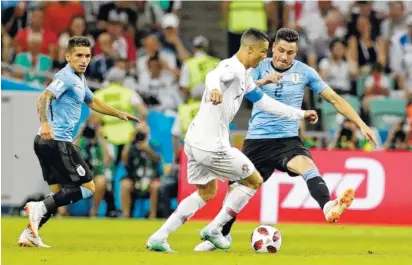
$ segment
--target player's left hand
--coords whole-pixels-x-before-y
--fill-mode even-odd
[[[311,124],[316,124],[318,120],[318,116],[316,111],[312,110],[307,110],[304,115],[305,119],[309,120]]]
[[[278,72],[272,72],[268,74],[264,77],[265,83],[266,84],[272,83],[279,84],[280,82],[280,80],[283,76],[284,75]]]
[[[380,146],[379,145],[376,138],[375,134],[370,127],[366,126],[360,128],[360,130],[363,136],[371,143],[376,147]]]
[[[120,119],[126,121],[134,121],[140,123],[140,119],[129,114],[124,112],[119,112],[118,117]]]
[[[222,96],[221,92],[217,89],[212,89],[209,94],[209,100],[215,105],[217,105],[221,103],[222,101]]]

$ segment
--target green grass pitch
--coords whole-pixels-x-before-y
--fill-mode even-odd
[[[286,224],[275,225],[281,232],[283,241],[281,250],[275,254],[257,254],[252,251],[249,240],[251,233],[258,223],[240,223],[235,224],[232,235],[234,242],[230,250],[205,253],[197,253],[192,250],[199,241],[199,232],[207,223],[190,221],[169,238],[169,244],[180,253],[156,253],[147,251],[144,245],[147,237],[159,227],[163,221],[158,221],[95,219],[75,219],[71,218],[53,219],[41,230],[41,235],[45,243],[51,245],[51,249],[31,248],[22,248],[17,246],[17,239],[27,222],[27,218],[13,218],[3,217],[2,222],[2,254],[1,260],[3,265],[38,265],[52,264],[57,265],[93,265],[155,264],[180,265],[208,264],[219,265],[248,265],[257,264],[261,265],[272,264],[305,265],[314,264],[318,265],[357,264],[385,265],[392,264],[412,264],[412,228],[408,227],[348,226],[337,224],[330,225]]]

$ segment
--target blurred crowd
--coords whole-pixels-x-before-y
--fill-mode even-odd
[[[86,36],[91,40],[93,56],[86,74],[93,92],[105,102],[125,111],[138,113],[143,122],[137,126],[92,114],[83,127],[76,142],[96,176],[96,193],[90,214],[95,216],[100,202],[104,198],[108,205],[107,215],[116,216],[109,176],[121,162],[127,171],[121,182],[121,212],[124,217],[132,216],[134,198],[150,198],[151,205],[147,217],[166,217],[171,213],[170,200],[177,195],[177,171],[172,169],[164,172],[159,143],[150,138],[150,128],[145,121],[150,109],[176,117],[172,130],[174,151],[174,165],[179,163],[182,139],[190,123],[199,108],[204,89],[205,74],[219,63],[220,59],[209,54],[211,42],[202,33],[189,40],[181,33],[181,23],[196,23],[182,19],[181,12],[186,3],[177,1],[15,1],[1,2],[2,16],[2,62],[12,66],[14,71],[2,66],[2,76],[10,76],[34,85],[48,85],[55,72],[64,66],[68,38],[78,35]],[[297,58],[317,70],[322,78],[351,104],[367,123],[376,128],[382,136],[382,147],[389,150],[412,150],[412,2],[402,1],[304,1],[298,0],[264,1],[221,1],[220,6],[220,22],[216,21],[227,36],[227,58],[238,50],[241,33],[253,26],[272,35],[281,27],[295,28],[300,34]],[[308,90],[303,104],[303,108],[316,108],[322,116],[317,128],[302,122],[300,133],[307,147],[371,150],[370,144],[363,141],[357,128]],[[332,135],[328,142],[308,135],[313,129]]]

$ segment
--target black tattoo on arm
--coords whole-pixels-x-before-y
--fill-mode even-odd
[[[55,97],[53,93],[47,90],[45,90],[40,96],[38,99],[37,104],[37,109],[41,124],[42,123],[48,122],[48,111],[51,101],[56,98]]]

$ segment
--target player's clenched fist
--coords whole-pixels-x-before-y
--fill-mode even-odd
[[[54,139],[54,135],[51,127],[49,123],[48,122],[44,122],[41,127],[40,132],[41,139],[46,140],[50,140]]]
[[[309,120],[311,124],[313,124],[317,123],[318,119],[318,116],[316,111],[312,110],[307,110],[304,115],[305,119]]]
[[[223,98],[221,97],[223,97],[221,93],[218,89],[214,89],[210,91],[209,96],[209,100],[215,105],[219,104],[221,103]]]

